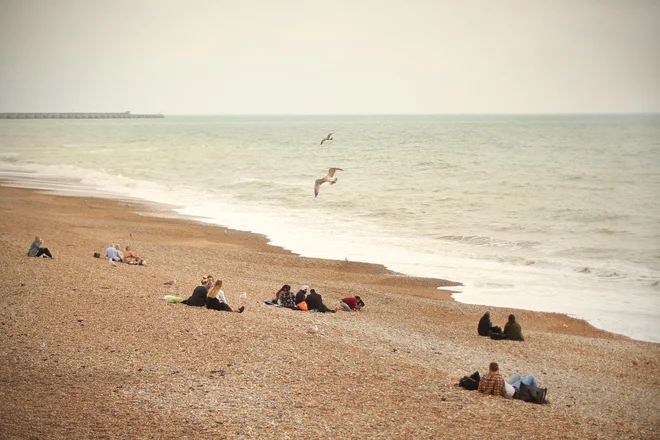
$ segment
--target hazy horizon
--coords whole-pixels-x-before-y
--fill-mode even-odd
[[[166,115],[519,115],[531,114],[660,114],[660,2],[648,0],[523,1],[519,0],[415,1],[339,0],[333,3],[301,0],[231,2],[227,1],[84,0],[0,0],[0,112],[103,112],[162,113]]]

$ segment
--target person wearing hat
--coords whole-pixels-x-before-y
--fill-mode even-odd
[[[365,304],[361,299],[359,295],[354,297],[350,297],[340,300],[340,305],[344,311],[361,311],[361,309]]]
[[[308,288],[310,287],[306,285],[302,285],[299,290],[295,296],[295,304],[297,305],[306,300],[306,296]]]

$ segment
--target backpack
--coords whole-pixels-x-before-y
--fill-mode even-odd
[[[477,390],[479,386],[480,378],[479,372],[478,371],[469,376],[465,376],[460,380],[458,385],[469,390]]]
[[[521,400],[532,403],[543,404],[547,403],[546,396],[547,392],[547,388],[540,388],[525,384],[526,383],[521,383],[520,388],[514,397]]]

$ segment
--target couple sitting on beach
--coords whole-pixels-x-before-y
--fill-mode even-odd
[[[497,326],[493,326],[490,317],[490,313],[488,310],[480,320],[478,326],[478,334],[482,336],[488,336],[492,339],[506,339],[520,341],[524,341],[520,324],[516,322],[515,316],[513,314],[509,314],[508,321],[505,325],[504,330]]]
[[[122,262],[131,265],[146,265],[146,260],[144,260],[135,253],[130,246],[126,246],[125,253],[122,252],[119,245],[115,244],[116,245],[110,244],[106,250],[105,255],[108,260],[112,262]]]
[[[191,296],[187,299],[182,301],[182,303],[191,306],[196,306],[200,307],[204,306],[208,309],[221,311],[234,312],[233,308],[227,303],[224,291],[221,290],[222,284],[222,280],[218,280],[214,282],[214,277],[210,275],[202,277],[201,285],[195,288]],[[246,307],[242,306],[235,312],[242,313]]]
[[[276,294],[276,299],[264,303],[289,308],[294,310],[313,311],[324,313],[334,313],[339,310],[352,311],[360,311],[364,304],[359,296],[353,297],[345,298],[340,301],[341,308],[335,309],[330,309],[323,303],[322,296],[315,291],[315,289],[311,289],[309,294],[306,293],[310,286],[305,285],[301,286],[299,291],[294,295],[291,291],[291,285],[285,284]]]

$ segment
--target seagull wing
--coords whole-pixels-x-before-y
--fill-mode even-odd
[[[318,179],[315,181],[314,190],[315,197],[317,197],[319,192],[320,188],[321,185],[326,182],[326,179],[324,178],[320,178],[322,179]]]
[[[320,143],[321,146],[327,139],[325,138],[323,138]]]
[[[330,168],[328,172],[328,173],[327,177],[332,178],[334,175],[335,171],[343,171],[343,169],[339,168]]]

